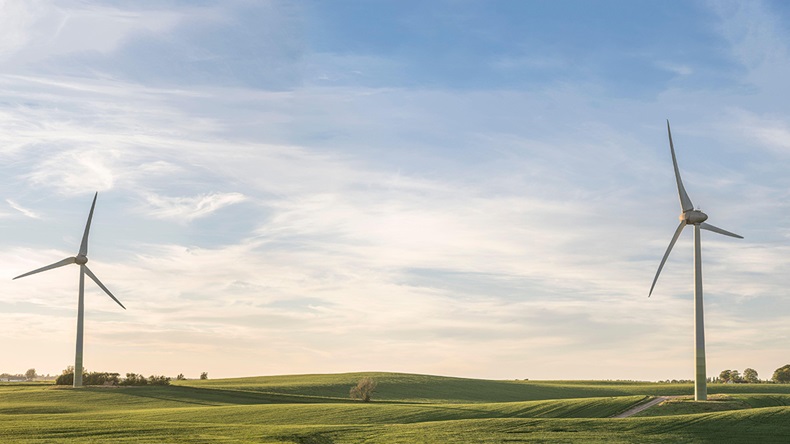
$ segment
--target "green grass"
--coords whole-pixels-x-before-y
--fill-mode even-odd
[[[255,377],[218,380],[192,380],[175,382],[183,386],[261,393],[347,399],[349,390],[361,377],[369,376],[378,382],[375,400],[405,402],[440,402],[444,403],[493,402],[616,396],[647,395],[684,395],[693,394],[693,384],[675,384],[617,381],[498,381],[396,373],[369,373],[359,373]],[[790,385],[762,384],[708,384],[709,394],[766,393],[790,394]]]
[[[664,401],[657,405],[633,416],[640,417],[645,417],[668,416],[718,412],[745,409],[751,406],[741,399],[733,397],[729,395],[713,395],[708,397],[708,400],[700,402],[694,401],[692,396],[671,399]]]
[[[0,384],[0,442],[260,442],[283,443],[408,443],[597,442],[615,443],[668,442],[790,442],[790,385],[709,385],[709,393],[726,392],[726,396],[711,396],[715,401],[703,404],[684,399],[651,408],[638,417],[619,419],[609,418],[656,395],[690,394],[691,385],[603,381],[495,381],[390,373],[355,373],[327,375],[302,375],[177,382],[174,386],[70,389],[43,384]],[[352,402],[348,398],[348,389],[366,375],[379,382],[373,403]]]
[[[377,381],[376,400],[408,402],[501,402],[533,400],[632,395],[645,394],[641,389],[645,384],[583,382],[570,384],[561,382],[505,381],[481,380],[425,375],[390,373],[348,373],[323,375],[300,375],[244,378],[221,380],[201,380],[179,381],[179,385],[251,392],[347,399],[349,390],[360,378],[367,376]],[[683,387],[671,387],[676,390],[683,390]]]
[[[729,395],[720,394],[709,396],[706,402],[695,402],[691,396],[667,400],[654,407],[633,416],[637,417],[647,417],[681,415],[718,412],[755,408],[790,406],[790,395],[782,394],[745,394]]]

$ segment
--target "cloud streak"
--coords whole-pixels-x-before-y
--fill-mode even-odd
[[[207,216],[223,207],[244,201],[246,198],[242,193],[211,193],[190,197],[166,197],[155,195],[151,195],[147,197],[147,201],[151,209],[150,214],[155,217],[189,222],[195,219]]]
[[[6,201],[11,208],[19,212],[26,217],[33,219],[41,219],[41,216],[37,213],[29,209],[23,207],[18,204],[14,201],[10,199],[6,199]]]

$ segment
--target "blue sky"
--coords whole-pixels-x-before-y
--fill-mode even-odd
[[[679,208],[664,124],[669,117],[686,189],[715,225],[745,236],[741,241],[703,232],[708,373],[752,367],[764,378],[786,363],[790,318],[787,269],[790,250],[790,118],[788,100],[790,9],[783,2],[469,1],[282,1],[129,2],[0,0],[0,243],[2,252],[0,318],[8,339],[2,345],[1,371],[55,373],[73,363],[77,283],[76,266],[12,281],[12,277],[75,253],[94,191],[99,193],[91,240],[91,268],[129,309],[123,311],[91,285],[86,296],[86,368],[105,371],[230,376],[377,370],[492,378],[569,379],[658,379],[692,378],[692,278],[691,233],[682,235],[650,300],[646,296],[658,263],[676,227]]]

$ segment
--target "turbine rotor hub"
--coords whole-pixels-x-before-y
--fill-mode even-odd
[[[681,214],[679,218],[681,221],[685,221],[689,225],[699,224],[707,220],[708,216],[700,210],[690,210]]]
[[[84,255],[78,255],[77,257],[76,255],[75,262],[76,264],[83,265],[87,263],[88,262],[88,258]]]

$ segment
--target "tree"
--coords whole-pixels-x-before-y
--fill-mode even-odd
[[[746,382],[751,383],[759,383],[758,373],[753,369],[751,368],[746,368],[743,373],[743,378]]]
[[[199,379],[204,380],[208,379],[208,373],[206,372],[202,372]]]
[[[790,364],[789,364],[775,370],[772,377],[772,381],[779,383],[790,383]]]
[[[730,370],[724,370],[720,373],[719,377],[722,383],[727,383],[731,381],[732,371]]]
[[[730,378],[733,383],[739,383],[743,382],[740,374],[738,370],[732,370],[730,374]]]
[[[184,375],[182,374],[184,373],[179,373],[181,374],[177,375],[176,380],[184,380],[186,379]]]
[[[369,402],[377,384],[373,379],[368,377],[363,377],[365,378],[360,379],[356,386],[351,388],[350,393],[350,397],[353,399],[358,399],[364,402]]]
[[[32,381],[33,380],[38,376],[35,369],[33,368],[26,370],[25,376],[28,381]]]

